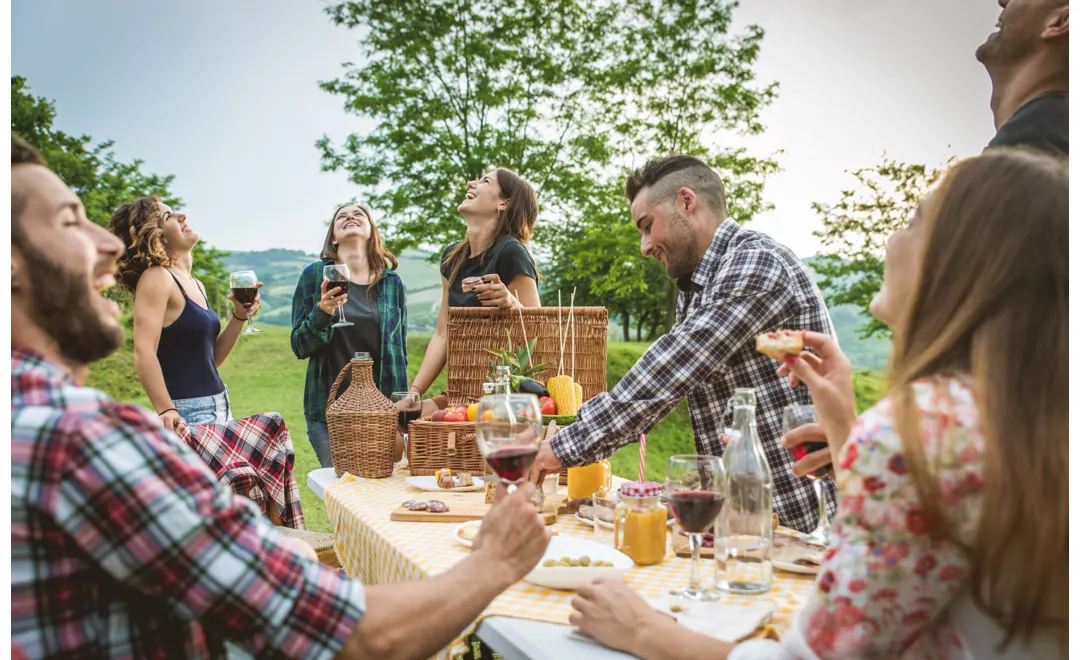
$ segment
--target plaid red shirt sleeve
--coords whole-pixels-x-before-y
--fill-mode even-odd
[[[718,272],[712,285],[696,294],[701,302],[667,333],[655,341],[610,393],[602,393],[585,403],[578,414],[579,420],[551,439],[551,448],[564,466],[588,464],[608,457],[624,445],[637,441],[641,433],[647,433],[696,388],[712,380],[716,373],[733,368],[732,359],[758,333],[775,330],[788,315],[793,298],[791,280],[786,268],[773,253],[767,250],[744,250]],[[684,292],[681,301],[689,300]]]
[[[62,415],[52,437],[54,454],[66,462],[52,467],[61,472],[56,499],[46,504],[57,522],[98,565],[118,582],[164,602],[182,618],[198,621],[206,631],[235,643],[257,655],[312,658],[333,656],[344,644],[356,626],[366,604],[362,585],[323,565],[301,558],[259,514],[257,507],[220,486],[200,458],[141,409],[132,405],[105,403],[97,415]],[[62,452],[54,445],[65,437],[68,447]]]

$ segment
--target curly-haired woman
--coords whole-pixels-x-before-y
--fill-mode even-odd
[[[165,427],[182,435],[187,425],[224,423],[232,419],[227,389],[219,376],[218,369],[232,351],[248,318],[259,307],[259,297],[250,305],[242,305],[230,294],[233,305],[229,321],[223,330],[216,312],[208,304],[205,287],[192,274],[192,252],[200,237],[188,224],[186,215],[175,211],[156,197],[143,197],[124,204],[113,213],[109,229],[123,241],[126,249],[118,264],[121,286],[134,295],[134,352],[136,369],[143,387]]]

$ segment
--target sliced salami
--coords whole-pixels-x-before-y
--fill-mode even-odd
[[[422,511],[427,509],[429,503],[421,501],[409,500],[403,503],[404,507],[411,511]]]
[[[445,513],[449,511],[449,507],[444,503],[440,501],[436,500],[432,500],[427,503],[427,510],[432,513]]]

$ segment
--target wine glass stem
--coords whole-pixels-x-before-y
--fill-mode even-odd
[[[249,327],[248,328],[249,332],[253,332],[255,329],[254,318],[254,314],[250,314],[248,319],[249,323]]]
[[[689,588],[696,591],[700,589],[701,585],[700,568],[700,548],[702,541],[702,534],[692,533],[688,535],[692,558],[690,580]]]
[[[826,531],[829,529],[830,525],[827,514],[827,500],[823,481],[819,478],[812,481],[818,501],[818,505],[819,517],[817,526],[817,530]]]
[[[408,453],[409,433],[403,433],[402,435],[403,439],[403,443],[404,457],[407,462],[408,459]]]

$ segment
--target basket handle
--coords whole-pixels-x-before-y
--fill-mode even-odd
[[[345,365],[339,373],[332,385],[330,389],[327,402],[327,407],[335,401],[338,388],[343,379],[344,374],[351,368],[351,361]]]
[[[446,456],[456,456],[456,431],[449,431],[447,438],[447,445]]]

